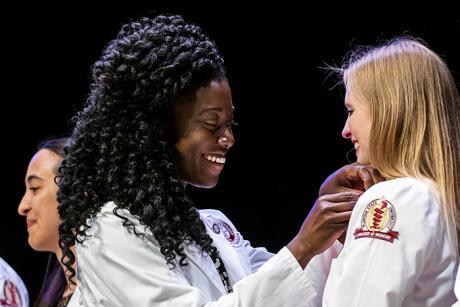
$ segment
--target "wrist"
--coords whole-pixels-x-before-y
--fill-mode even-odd
[[[302,269],[304,269],[310,261],[315,255],[308,241],[307,242],[303,242],[297,238],[294,238],[286,247],[289,249],[298,262]]]

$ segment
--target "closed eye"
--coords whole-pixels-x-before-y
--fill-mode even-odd
[[[36,187],[29,187],[29,191],[30,190],[34,193],[40,188]]]
[[[204,122],[204,124],[206,128],[207,129],[213,132],[215,132],[220,129],[221,126],[217,124],[219,123],[213,122]]]
[[[212,131],[214,133],[220,131],[223,127],[227,128],[231,130],[234,128],[232,127],[238,126],[238,123],[236,122],[232,119],[231,121],[221,124],[220,124],[216,122],[206,122],[205,120],[204,124],[208,130]]]

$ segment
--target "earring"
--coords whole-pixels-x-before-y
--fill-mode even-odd
[[[355,155],[355,160],[354,158],[355,162],[354,160],[353,162],[352,159],[349,158],[350,154],[354,152],[356,154],[355,149],[356,148],[351,148],[346,154],[346,159],[350,164],[356,162],[356,156]]]

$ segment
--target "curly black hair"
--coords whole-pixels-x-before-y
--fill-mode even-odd
[[[82,243],[88,236],[86,232],[90,227],[86,220],[94,217],[106,202],[112,201],[117,205],[113,213],[123,220],[123,225],[138,235],[132,223],[117,212],[121,209],[126,209],[151,231],[158,242],[167,264],[174,269],[177,256],[181,266],[187,265],[184,245],[194,243],[200,246],[202,251],[213,256],[218,253],[205,229],[198,212],[185,192],[185,184],[179,180],[178,170],[173,161],[174,147],[162,133],[161,125],[164,120],[171,119],[174,104],[192,100],[198,89],[213,82],[226,79],[223,59],[213,41],[196,25],[185,22],[181,16],[161,15],[152,18],[142,18],[122,26],[117,38],[110,42],[103,52],[101,59],[95,63],[92,69],[93,79],[85,106],[75,117],[76,124],[71,137],[71,142],[60,170],[58,201],[58,210],[62,220],[60,227],[60,246],[63,252],[62,263],[66,266],[68,275],[73,282],[75,271],[71,266],[76,260],[70,248],[77,242]]]

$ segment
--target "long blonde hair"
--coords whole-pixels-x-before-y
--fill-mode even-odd
[[[370,159],[372,164],[385,178],[390,179],[406,176],[430,179],[439,193],[442,215],[445,221],[448,235],[458,256],[459,256],[460,220],[460,97],[453,78],[447,66],[439,56],[416,39],[408,38],[396,38],[383,45],[353,53],[342,68],[343,80],[348,90],[352,91],[358,103],[365,103],[369,108],[372,118],[370,149]]]

